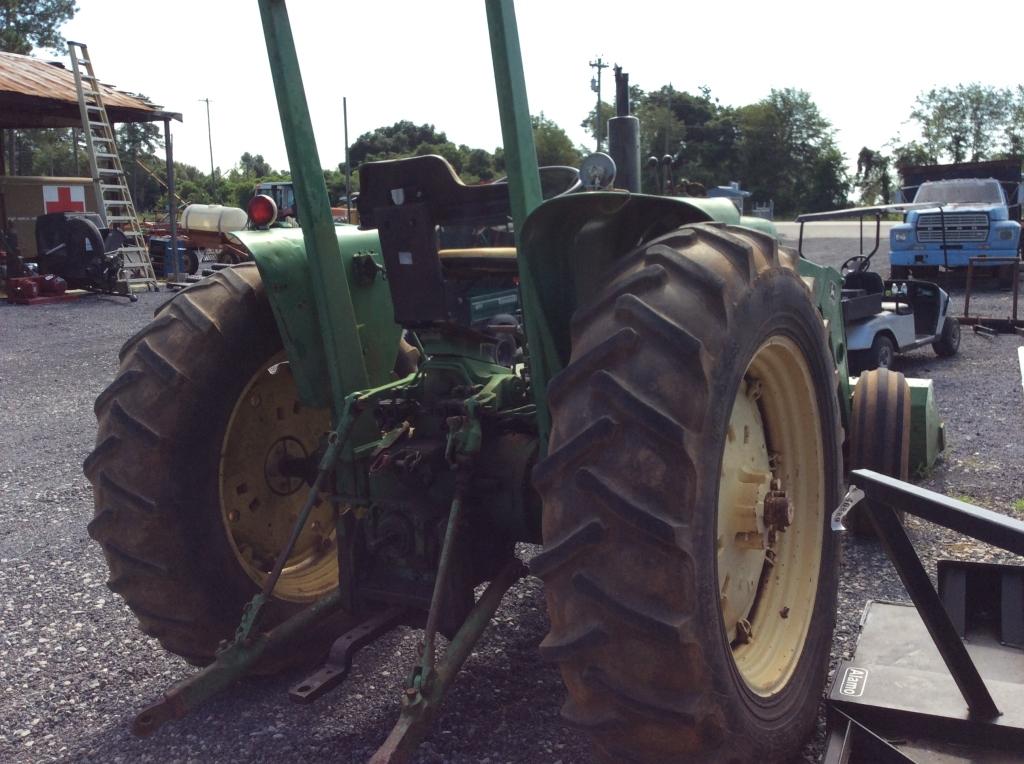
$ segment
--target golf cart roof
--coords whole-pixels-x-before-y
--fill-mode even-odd
[[[884,214],[901,213],[912,210],[938,206],[934,203],[901,203],[894,204],[858,207],[830,211],[802,214],[795,219],[795,223],[815,222],[836,220],[859,219],[872,216],[879,218]]]

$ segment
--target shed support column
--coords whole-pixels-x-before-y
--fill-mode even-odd
[[[174,164],[173,159],[173,145],[169,119],[164,119],[164,134],[166,165],[168,204],[170,248],[170,261],[165,252],[164,263],[164,276],[168,275],[168,262],[171,268],[176,275],[181,272],[181,266],[176,239],[177,231],[176,226],[177,208],[175,192]]]

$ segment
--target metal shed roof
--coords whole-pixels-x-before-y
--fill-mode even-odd
[[[81,122],[74,74],[61,64],[0,51],[0,128],[16,128],[81,127]],[[147,122],[171,119],[181,121],[181,114],[165,111],[152,103],[105,85],[101,85],[103,100],[111,122]]]

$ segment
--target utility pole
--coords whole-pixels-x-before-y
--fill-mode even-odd
[[[602,143],[600,117],[602,100],[601,97],[601,86],[602,70],[610,65],[603,62],[603,59],[599,56],[596,61],[590,61],[589,66],[597,69],[597,76],[591,80],[591,90],[597,94],[597,103],[595,113],[595,121],[596,151],[600,152]]]
[[[212,148],[212,134],[210,118],[210,101],[209,97],[204,99],[197,99],[201,102],[205,102],[206,106],[208,127],[208,137],[211,171],[211,192],[215,191],[216,186],[215,181],[215,173]]]

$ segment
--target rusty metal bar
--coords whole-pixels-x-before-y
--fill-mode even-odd
[[[1020,258],[1014,258],[1014,271],[1012,279],[1012,304],[1011,321],[1016,323],[1018,319],[1018,302],[1019,288],[1020,266]]]
[[[1015,332],[1024,322],[1018,317],[1020,269],[1021,262],[1019,257],[1001,257],[997,258],[979,257],[970,257],[968,261],[968,268],[965,289],[965,300],[963,314],[959,320],[963,325],[987,325],[993,328],[1009,332]],[[992,265],[1009,265],[1013,267],[1012,286],[1012,306],[1009,318],[1001,318],[977,316],[971,316],[969,312],[976,261]]]
[[[436,635],[442,607],[444,603],[445,588],[448,583],[449,570],[456,543],[456,539],[459,528],[464,500],[464,483],[469,479],[461,475],[457,479],[456,491],[450,507],[449,516],[434,584],[433,594],[425,628],[423,651],[421,665],[424,675],[435,667]]]
[[[969,310],[975,266],[975,258],[969,258],[968,263],[968,268],[965,287],[965,298],[964,309],[962,319],[969,319]]]
[[[215,662],[167,691],[162,698],[139,713],[132,723],[132,731],[136,736],[145,737],[151,735],[165,722],[183,717],[248,673],[264,654],[276,647],[287,643],[339,609],[341,602],[340,590],[336,590],[267,633],[257,636],[247,643],[236,643],[219,654]]]
[[[402,709],[400,717],[386,740],[370,760],[370,764],[401,764],[410,760],[413,752],[427,734],[440,709],[449,687],[489,623],[507,590],[521,577],[526,574],[526,567],[519,559],[511,559],[490,583],[451,642],[446,652],[433,671],[426,675],[419,687],[409,687],[402,698]]]

